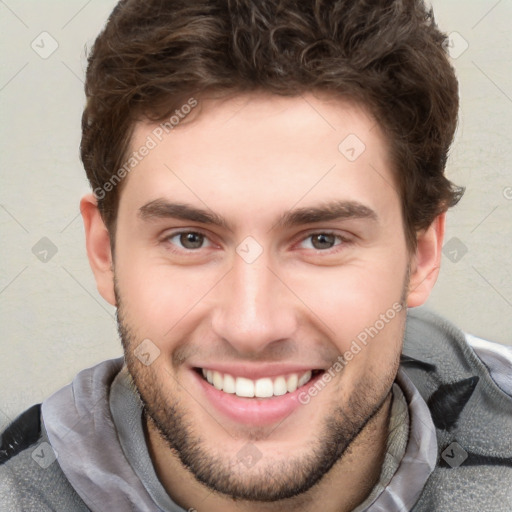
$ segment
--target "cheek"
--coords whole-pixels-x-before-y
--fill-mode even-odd
[[[126,318],[137,333],[151,339],[160,340],[169,336],[169,332],[179,325],[184,318],[193,315],[200,303],[205,301],[210,290],[214,287],[216,280],[211,270],[188,267],[173,267],[160,258],[151,257],[141,251],[126,251],[131,257],[121,259],[116,265],[116,278]]]
[[[391,262],[376,258],[374,262],[360,262],[336,268],[296,273],[290,286],[312,312],[322,320],[329,336],[337,341],[338,349],[343,352],[349,349],[350,343],[359,336],[364,341],[365,329],[371,329],[376,323],[384,338],[390,335],[395,336],[400,330],[399,322],[392,321],[401,309],[400,301],[402,296],[406,271],[406,262]]]

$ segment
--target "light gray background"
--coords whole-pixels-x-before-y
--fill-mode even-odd
[[[69,381],[80,369],[121,354],[112,307],[99,296],[86,257],[83,226],[79,213],[79,198],[89,190],[78,156],[86,47],[92,43],[114,5],[114,0],[48,0],[44,1],[0,0],[0,37],[3,60],[0,77],[1,147],[0,157],[0,229],[2,244],[0,272],[0,362],[0,428],[27,406],[40,401]],[[459,129],[449,164],[449,178],[468,188],[463,201],[448,215],[447,242],[440,279],[428,304],[470,333],[492,340],[512,344],[512,173],[510,165],[512,158],[512,29],[512,0],[436,0],[433,4],[440,27],[452,35],[454,63],[459,77],[462,104]],[[38,260],[32,249],[43,237],[48,237],[59,251],[45,262]],[[59,45],[55,52],[44,60],[30,45],[42,53],[51,49],[51,38],[39,35],[46,30]]]

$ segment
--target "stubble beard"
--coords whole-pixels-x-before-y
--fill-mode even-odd
[[[345,406],[337,406],[327,415],[322,424],[305,443],[303,453],[291,455],[287,460],[277,460],[270,456],[264,456],[252,467],[247,467],[234,455],[226,455],[227,450],[218,447],[218,443],[208,443],[200,432],[204,425],[196,425],[175,390],[169,389],[168,382],[173,380],[170,376],[165,384],[150,367],[144,367],[133,353],[139,341],[133,334],[135,330],[128,324],[119,291],[116,284],[117,316],[118,330],[124,348],[126,365],[142,401],[144,419],[153,425],[171,450],[198,481],[213,491],[235,499],[251,502],[272,502],[301,496],[317,484],[346,453],[353,442],[373,417],[379,412],[390,393],[390,389],[398,369],[400,353],[386,373],[378,378],[363,375],[354,387],[356,391],[349,397]],[[247,435],[247,442],[259,440],[263,437],[257,430]]]

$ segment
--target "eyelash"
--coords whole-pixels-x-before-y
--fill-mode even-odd
[[[302,235],[297,241],[293,243],[294,246],[307,240],[312,238],[313,236],[318,235],[334,236],[336,240],[335,245],[327,249],[320,249],[310,248],[305,250],[312,250],[318,253],[322,253],[329,254],[340,251],[340,247],[345,247],[352,244],[353,242],[350,238],[343,236],[332,231],[324,230],[326,231],[317,231],[311,232],[306,235]],[[205,248],[205,247],[194,249],[181,248],[175,249],[177,244],[171,242],[172,239],[185,234],[193,234],[201,236],[212,245],[215,245],[210,239],[208,235],[198,230],[181,230],[168,235],[162,240],[172,247],[172,252],[180,252],[193,253]]]

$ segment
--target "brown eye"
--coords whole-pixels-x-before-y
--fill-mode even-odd
[[[180,233],[179,238],[180,243],[184,248],[189,249],[196,249],[201,248],[204,242],[204,236],[199,233],[190,232],[185,233]]]
[[[310,236],[312,246],[318,250],[322,250],[329,249],[335,246],[337,237],[335,235],[324,233],[319,233]]]
[[[177,246],[182,249],[191,250],[200,249],[210,245],[208,240],[206,236],[200,233],[196,232],[191,232],[187,231],[185,232],[177,233],[168,237],[167,240],[172,244]]]

